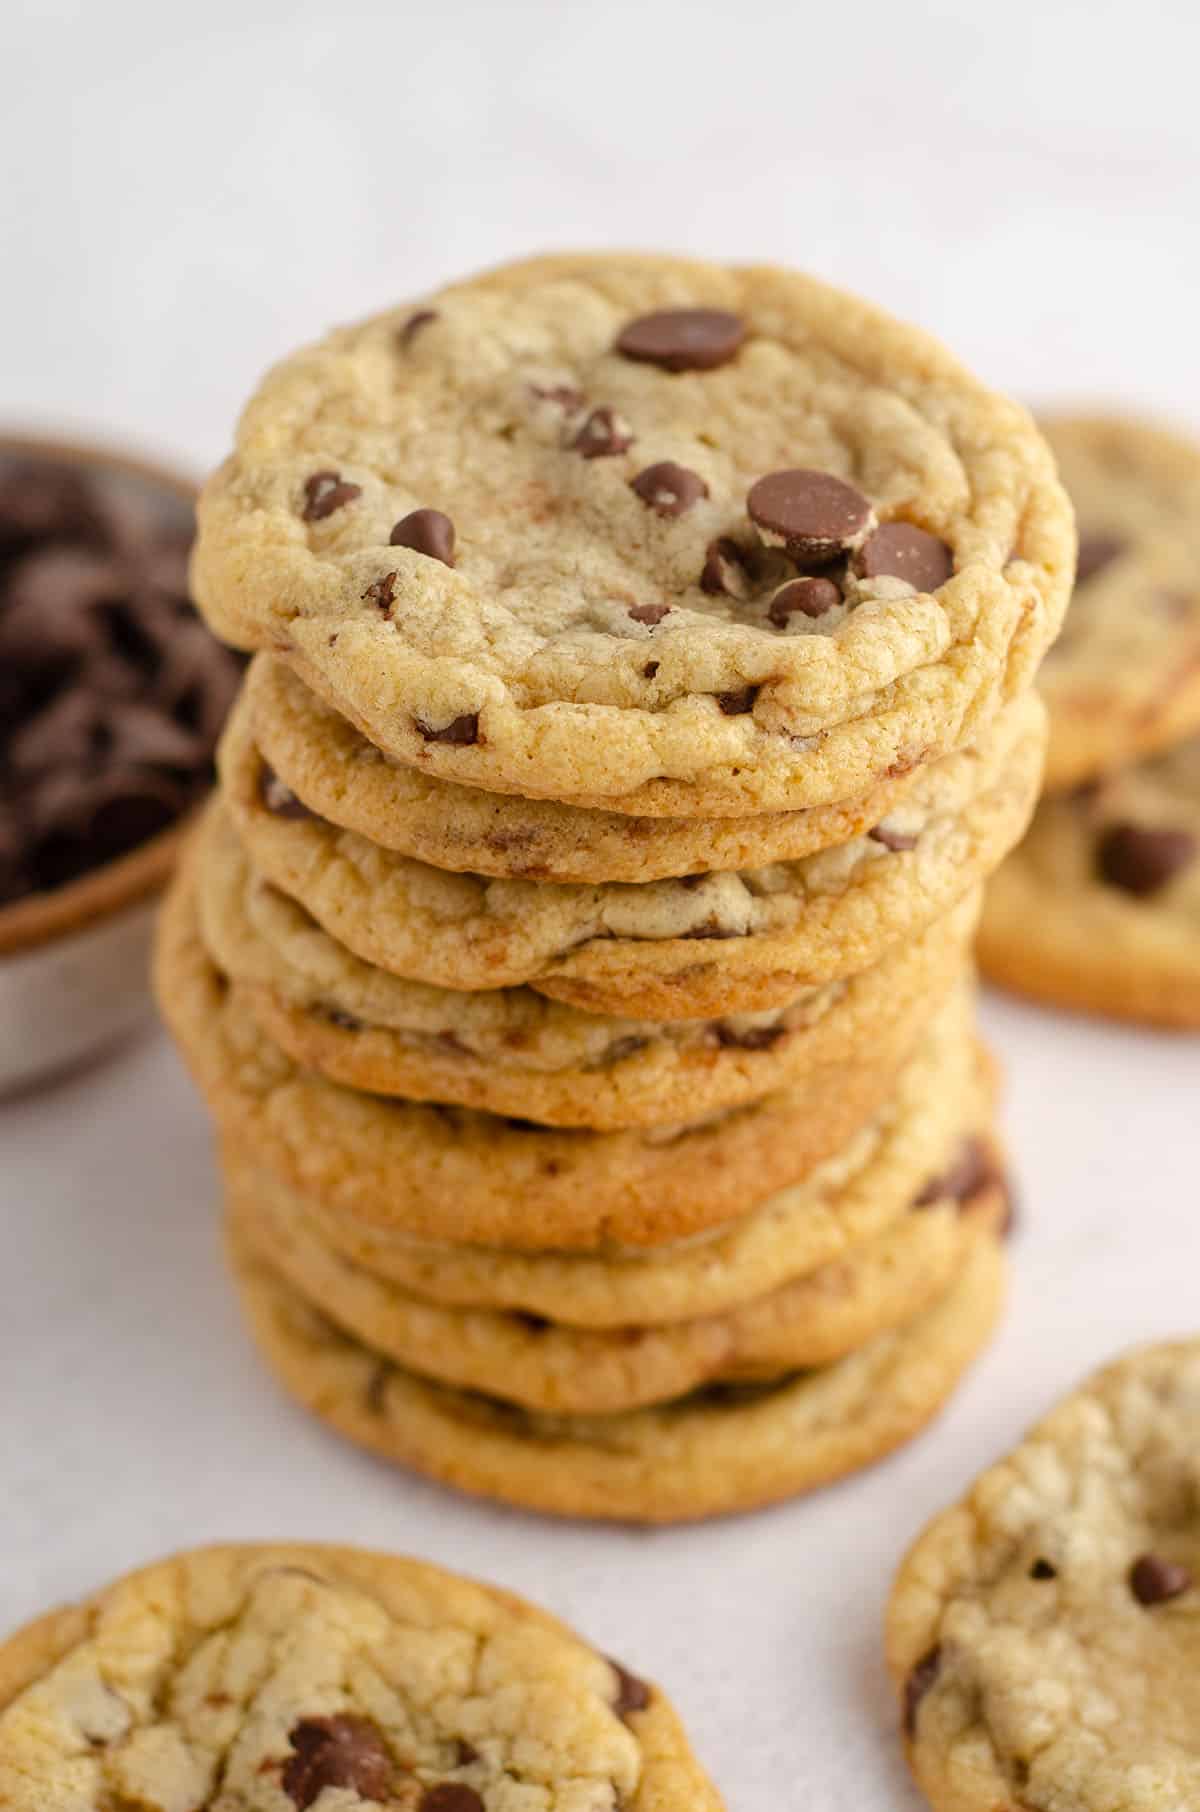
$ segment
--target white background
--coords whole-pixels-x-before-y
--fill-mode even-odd
[[[989,378],[1032,399],[1125,400],[1200,423],[1196,314],[1200,280],[1200,16],[1190,4],[825,5],[744,0],[740,4],[396,3],[12,5],[0,11],[0,401],[10,424],[97,429],[202,469],[224,450],[235,411],[265,362],[329,325],[506,254],[559,245],[655,245],[798,263],[859,289],[939,332]],[[1197,1047],[992,1003],[987,1018],[1011,1073],[1009,1124],[1024,1197],[1013,1301],[1003,1334],[934,1432],[875,1473],[770,1514],[699,1530],[653,1534],[553,1525],[465,1502],[362,1458],[282,1402],[248,1353],[215,1257],[213,1180],[203,1117],[164,1040],[146,1041],[88,1076],[0,1108],[0,1627],[167,1549],[220,1537],[304,1535],[414,1550],[542,1598],[632,1665],[667,1681],[735,1812],[871,1812],[910,1807],[877,1640],[887,1580],[909,1536],[1081,1371],[1128,1342],[1197,1325]]]

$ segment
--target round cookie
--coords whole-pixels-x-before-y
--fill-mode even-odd
[[[573,886],[455,874],[415,862],[319,818],[296,815],[294,805],[235,814],[253,868],[302,905],[334,938],[365,961],[399,976],[459,992],[525,986],[593,1013],[667,1021],[761,1011],[792,1002],[802,990],[861,971],[941,917],[1009,852],[1027,827],[1041,783],[1045,710],[1031,693],[1001,714],[978,749],[962,750],[924,768],[902,805],[864,835],[796,862],[633,885]]]
[[[1078,577],[1067,625],[1043,670],[1040,685],[1052,713],[1046,787],[1058,792],[1167,747],[1200,729],[1200,446],[1169,432],[1121,417],[1062,417],[1041,422],[1077,511],[1079,527]]]
[[[752,1509],[819,1486],[871,1463],[911,1437],[936,1414],[986,1340],[1001,1305],[1004,1260],[995,1240],[983,1240],[949,1294],[905,1328],[882,1335],[830,1366],[773,1383],[714,1385],[672,1403],[610,1416],[566,1416],[524,1411],[488,1396],[435,1384],[399,1368],[342,1332],[288,1287],[274,1270],[233,1249],[234,1271],[254,1340],[280,1380],[304,1405],[347,1437],[384,1456],[466,1491],[552,1514],[652,1523],[682,1522]]]
[[[600,1250],[514,1249],[423,1242],[373,1227],[290,1187],[267,1170],[245,1142],[224,1138],[221,1168],[230,1194],[282,1243],[315,1241],[398,1288],[445,1307],[513,1312],[581,1328],[615,1330],[637,1323],[660,1324],[728,1313],[744,1302],[776,1292],[820,1269],[833,1280],[854,1252],[898,1227],[935,1177],[966,1173],[972,1153],[963,1149],[961,1130],[994,1094],[994,1080],[982,1049],[970,1047],[969,999],[963,992],[940,1014],[919,1050],[901,1072],[891,1097],[871,1122],[800,1182],[761,1199],[750,1178],[743,1180],[749,1209],[709,1231],[653,1246],[607,1246]]]
[[[549,1128],[452,1107],[365,1096],[301,1070],[269,1039],[208,957],[199,934],[192,863],[186,862],[161,914],[155,968],[158,1001],[222,1130],[253,1146],[266,1166],[294,1187],[368,1226],[457,1243],[544,1247],[549,1229],[560,1247],[655,1243],[682,1237],[745,1211],[746,1200],[793,1180],[834,1151],[874,1113],[891,1088],[898,1068],[962,970],[962,946],[975,908],[972,902],[954,934],[936,926],[919,947],[847,984],[836,1015],[826,1018],[802,1083],[708,1120],[611,1133]]]
[[[1046,447],[1024,410],[986,390],[928,337],[813,279],[767,267],[731,269],[668,257],[607,253],[540,258],[489,273],[330,337],[275,367],[241,417],[234,454],[205,487],[193,573],[196,596],[217,631],[244,647],[273,649],[384,751],[467,786],[654,815],[710,816],[803,808],[861,794],[884,775],[970,742],[999,704],[1027,687],[1065,609],[1074,554],[1072,519]]]
[[[575,807],[464,787],[389,759],[301,681],[279,657],[264,652],[254,658],[225,728],[219,758],[224,793],[238,815],[264,810],[264,797],[287,808],[290,795],[313,813],[398,853],[443,869],[507,878],[574,883],[643,883],[689,874],[798,860],[869,830],[900,804],[920,771],[919,765],[886,778],[859,797],[798,811],[720,819],[652,818]]]
[[[270,1037],[299,1063],[347,1086],[374,1093],[452,1102],[498,1114],[515,1113],[543,1124],[584,1125],[603,1130],[696,1117],[756,1098],[801,1076],[824,1036],[821,1020],[836,1017],[845,999],[840,983],[806,990],[789,1005],[757,1014],[661,1023],[593,1015],[519,987],[469,995],[405,980],[359,960],[329,935],[291,898],[256,878],[220,804],[213,806],[199,836],[197,897],[203,941]]]
[[[291,1544],[203,1548],[150,1566],[13,1634],[0,1648],[0,1802],[8,1812],[83,1812],[83,1808],[138,1808],[140,1812],[275,1812],[312,1807],[402,1806],[414,1812],[496,1812],[532,1804],[564,1812],[584,1805],[611,1812],[721,1812],[722,1802],[692,1754],[676,1715],[661,1692],[591,1650],[567,1627],[510,1594],[451,1575],[422,1562],[344,1548]]]
[[[901,1700],[910,1763],[935,1812],[985,1812],[1017,1804],[1031,1812],[1175,1812],[1200,1801],[1200,1343],[1194,1339],[1137,1350],[1099,1373],[1036,1426],[1017,1449],[978,1480],[964,1501],[935,1520],[914,1546],[897,1576],[888,1617],[888,1658]]]
[[[1038,808],[1030,834],[989,883],[979,944],[980,961],[989,978],[1020,993],[1063,1006],[1176,1029],[1200,1029],[1200,741],[1198,737],[1077,792],[1046,798]]]
[[[227,1190],[232,1235],[240,1248],[254,1253],[347,1333],[394,1363],[427,1379],[499,1396],[526,1409],[593,1415],[625,1411],[677,1398],[711,1380],[755,1379],[831,1363],[886,1331],[910,1321],[948,1290],[978,1240],[995,1236],[1005,1216],[1006,1192],[994,1152],[980,1142],[961,1169],[931,1180],[923,1197],[884,1236],[853,1249],[842,1262],[805,1275],[768,1296],[747,1301],[724,1313],[647,1327],[631,1322],[615,1330],[584,1330],[520,1313],[445,1308],[408,1292],[349,1261],[294,1220],[280,1225],[255,1198]]]

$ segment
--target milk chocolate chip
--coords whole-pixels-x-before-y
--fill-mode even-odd
[[[326,470],[311,475],[305,482],[302,519],[307,522],[323,520],[361,495],[361,487],[349,481],[343,481],[338,472]]]
[[[752,485],[747,498],[748,513],[765,541],[785,548],[789,556],[801,563],[828,561],[858,545],[872,519],[870,501],[853,486],[827,472],[796,467],[769,474]]]
[[[615,456],[625,452],[633,442],[633,434],[628,424],[612,407],[602,406],[591,411],[571,441],[571,447],[586,459]]]
[[[919,1711],[921,1704],[938,1679],[941,1669],[942,1657],[940,1647],[934,1647],[916,1663],[905,1684],[903,1699],[903,1727],[906,1736],[911,1739],[915,1736]]]
[[[369,1718],[350,1714],[303,1719],[292,1728],[288,1738],[294,1753],[284,1765],[281,1778],[283,1789],[300,1812],[311,1806],[327,1788],[349,1789],[365,1800],[385,1802],[390,1792],[395,1769],[380,1730]]]
[[[1139,1604],[1149,1607],[1167,1602],[1191,1590],[1194,1583],[1193,1576],[1186,1567],[1173,1563],[1152,1553],[1145,1553],[1132,1564],[1129,1577],[1130,1587]]]
[[[669,518],[680,517],[698,501],[708,496],[708,486],[698,473],[670,461],[664,461],[647,467],[630,482],[630,488],[658,515]]]
[[[1176,829],[1143,827],[1131,822],[1122,822],[1110,826],[1102,835],[1096,848],[1096,869],[1101,879],[1109,885],[1139,898],[1150,897],[1162,889],[1179,873],[1189,866],[1198,853],[1197,839],[1188,832]]]
[[[652,1700],[652,1690],[649,1685],[625,1669],[620,1663],[610,1659],[610,1664],[616,1677],[617,1691],[613,1706],[616,1715],[623,1720],[632,1712],[638,1712],[647,1709]]]
[[[420,719],[415,720],[417,730],[426,742],[463,746],[475,745],[478,741],[479,717],[477,713],[467,713],[457,716],[440,729],[432,727]]]
[[[1124,553],[1127,545],[1124,539],[1114,534],[1102,533],[1082,533],[1079,542],[1076,572],[1076,586],[1082,586],[1095,577]]]
[[[426,1789],[419,1802],[418,1812],[485,1812],[484,1801],[477,1791],[462,1783],[442,1782]]]
[[[777,627],[785,627],[792,616],[798,614],[810,619],[819,619],[842,602],[842,594],[837,584],[827,577],[802,577],[783,586],[772,598],[768,612],[769,621]]]
[[[616,350],[629,360],[653,364],[669,372],[714,369],[734,359],[744,340],[747,329],[741,317],[728,311],[704,308],[677,308],[660,310],[635,318],[622,329],[616,341]]]
[[[389,545],[406,547],[453,568],[456,536],[453,523],[447,515],[432,508],[419,508],[399,520],[394,526],[389,537]]]
[[[933,593],[953,575],[953,558],[950,548],[937,537],[913,525],[901,522],[883,524],[869,536],[854,560],[855,571],[863,578],[895,577],[910,583],[918,593]]]

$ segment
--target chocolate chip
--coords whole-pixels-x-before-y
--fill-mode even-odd
[[[468,1741],[460,1737],[456,1739],[455,1748],[456,1765],[463,1767],[471,1765],[480,1759],[478,1750]]]
[[[799,561],[822,561],[832,559],[856,545],[871,521],[871,504],[856,488],[826,471],[799,468],[777,471],[755,482],[747,496],[748,514],[766,540],[785,548],[790,557]]]
[[[713,1028],[719,1045],[725,1048],[753,1051],[769,1050],[786,1035],[786,1027],[781,1024],[769,1025],[738,1030],[720,1022],[715,1022]]]
[[[799,614],[811,619],[819,619],[843,601],[841,591],[833,581],[825,577],[802,577],[783,586],[773,597],[768,612],[769,619],[776,627],[785,627],[791,616]]]
[[[1186,1568],[1152,1553],[1145,1553],[1134,1562],[1130,1570],[1129,1582],[1133,1595],[1141,1605],[1149,1607],[1172,1600],[1191,1590],[1194,1582],[1191,1572]]]
[[[740,598],[747,595],[752,574],[752,551],[744,549],[730,537],[719,537],[709,543],[699,581],[702,590],[711,595],[724,594]]]
[[[364,1024],[362,1020],[338,1007],[330,1005],[321,1005],[316,1009],[325,1021],[339,1029],[350,1032],[357,1032],[363,1029]]]
[[[470,746],[479,743],[479,713],[466,713],[455,717],[445,727],[435,728],[420,719],[414,720],[418,732],[426,742],[462,746]]]
[[[612,1706],[616,1716],[624,1720],[630,1713],[644,1711],[651,1705],[653,1694],[650,1686],[624,1668],[621,1664],[610,1658],[609,1663],[616,1677],[617,1693]]]
[[[722,714],[729,716],[748,714],[752,712],[760,689],[757,685],[748,685],[742,689],[713,695]]]
[[[882,820],[867,833],[870,839],[877,842],[890,851],[895,852],[908,851],[915,847],[919,839],[918,834],[899,831],[888,827]]]
[[[628,608],[628,615],[634,621],[651,627],[656,625],[664,619],[670,612],[671,606],[664,604],[647,604],[645,605],[633,605]]]
[[[398,341],[402,349],[407,350],[420,331],[438,318],[437,311],[426,308],[417,311],[409,317],[397,334]]]
[[[339,473],[332,471],[322,471],[309,476],[304,485],[304,505],[301,513],[304,521],[311,522],[325,519],[342,507],[361,495],[361,487],[349,481],[343,481]]]
[[[625,1061],[646,1049],[649,1043],[649,1039],[641,1035],[631,1034],[610,1042],[603,1055],[603,1064],[610,1065]]]
[[[601,406],[591,411],[571,441],[571,448],[587,459],[619,455],[627,450],[634,438],[629,425],[611,407]]]
[[[656,311],[636,318],[623,327],[616,340],[616,350],[630,360],[653,364],[674,373],[690,370],[707,370],[721,366],[735,357],[745,339],[746,327],[741,317],[728,311],[704,308],[676,308]]]
[[[328,1787],[348,1789],[364,1800],[385,1801],[390,1795],[395,1767],[378,1727],[366,1717],[348,1714],[300,1720],[288,1735],[294,1753],[283,1766],[281,1785],[300,1812],[312,1805]]]
[[[708,486],[698,473],[671,461],[663,461],[647,467],[630,481],[630,488],[658,515],[669,518],[680,517],[697,502],[709,495]]]
[[[902,522],[893,522],[879,526],[865,542],[853,563],[859,576],[867,579],[892,576],[908,582],[919,593],[933,593],[953,575],[953,555],[948,545],[935,536],[913,525]]]
[[[484,1800],[474,1789],[462,1783],[442,1782],[426,1789],[419,1802],[418,1812],[485,1812]]]
[[[441,512],[430,508],[419,508],[399,520],[393,528],[389,537],[389,545],[408,548],[453,568],[456,536],[454,526],[450,518]]]
[[[306,819],[315,816],[264,760],[261,766],[258,785],[259,797],[264,807],[274,815],[291,819]]]
[[[1139,898],[1150,897],[1159,891],[1196,858],[1200,845],[1191,833],[1181,830],[1144,827],[1128,821],[1111,825],[1101,836],[1096,849],[1096,869],[1100,878],[1109,885]]]
[[[1057,1569],[1053,1564],[1041,1557],[1035,1559],[1029,1570],[1029,1577],[1036,1581],[1043,1581],[1052,1580],[1058,1577]]]
[[[1080,536],[1078,551],[1075,582],[1078,587],[1084,585],[1117,559],[1126,551],[1127,543],[1122,537],[1106,533],[1085,533]]]
[[[380,1359],[374,1368],[368,1381],[365,1393],[365,1403],[369,1412],[376,1416],[382,1416],[386,1406],[387,1389],[396,1368],[390,1360]]]
[[[953,1200],[961,1206],[967,1204],[985,1189],[1000,1180],[992,1154],[985,1142],[976,1136],[970,1136],[963,1141],[951,1165],[941,1174],[930,1181],[915,1198],[913,1206],[919,1209],[944,1200]]]
[[[642,669],[642,676],[647,680],[653,680],[659,671],[661,663],[657,661],[648,661]]]
[[[383,575],[369,585],[362,594],[363,600],[374,604],[385,617],[389,616],[395,601],[395,590],[398,574],[395,570]]]
[[[914,1666],[905,1684],[903,1698],[903,1726],[905,1734],[910,1739],[915,1737],[919,1710],[923,1700],[935,1684],[941,1671],[942,1657],[940,1646],[929,1650]]]

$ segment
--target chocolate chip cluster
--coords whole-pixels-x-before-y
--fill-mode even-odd
[[[193,531],[192,507],[173,492],[118,468],[95,469],[56,458],[0,455],[0,905],[62,885],[140,845],[175,821],[211,785],[213,747],[240,678],[240,658],[220,646],[196,616],[187,593],[187,558]]]

